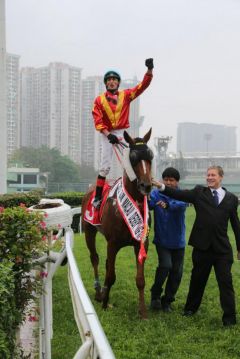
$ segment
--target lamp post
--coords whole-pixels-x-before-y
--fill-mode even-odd
[[[169,142],[172,140],[172,136],[164,136],[160,137],[154,138],[154,144],[157,151],[156,166],[156,173],[159,178],[161,178],[161,174],[164,168],[167,164],[168,163],[167,158],[167,151]]]
[[[5,25],[5,0],[0,0],[0,130],[0,152],[1,156],[0,165],[0,193],[5,194],[7,189],[6,183],[7,173],[7,128],[6,117],[7,119],[6,112],[7,111],[6,104],[6,48]]]
[[[49,176],[51,172],[45,172],[43,173],[42,174],[42,175],[45,179],[45,194],[48,194],[48,184]]]
[[[204,138],[206,141],[206,152],[208,156],[209,146],[209,142],[212,138],[212,134],[208,133],[207,132],[204,136]]]

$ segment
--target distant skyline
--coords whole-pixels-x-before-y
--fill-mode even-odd
[[[46,66],[51,62],[59,61],[83,68],[82,76],[101,75],[109,68],[115,68],[120,71],[123,79],[135,76],[141,80],[146,70],[144,63],[146,57],[153,57],[155,64],[153,83],[141,97],[141,115],[145,116],[145,121],[141,131],[143,135],[151,125],[153,129],[153,137],[169,135],[174,137],[168,150],[176,151],[176,139],[177,123],[184,122],[223,124],[237,127],[238,151],[240,151],[240,48],[238,44],[240,36],[240,0],[155,0],[132,2],[123,0],[117,6],[109,0],[81,2],[77,0],[7,0],[6,5],[6,35],[8,52],[20,55],[20,66]]]

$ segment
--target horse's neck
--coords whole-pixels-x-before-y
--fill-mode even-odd
[[[133,199],[139,203],[142,203],[143,201],[143,195],[138,191],[137,186],[137,180],[133,180],[135,181],[131,182],[127,175],[124,174],[123,179],[125,187],[126,190]]]

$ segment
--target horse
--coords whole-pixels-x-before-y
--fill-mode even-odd
[[[90,253],[90,259],[94,270],[95,284],[95,300],[102,302],[102,306],[105,310],[108,306],[109,296],[110,290],[116,280],[115,267],[115,263],[117,254],[120,249],[126,246],[133,246],[136,259],[136,265],[137,269],[136,278],[136,285],[138,289],[139,297],[139,312],[140,318],[147,319],[147,311],[144,298],[145,277],[144,276],[144,259],[141,264],[138,259],[140,247],[140,242],[133,238],[128,227],[125,222],[116,203],[116,190],[111,197],[108,197],[106,202],[102,211],[101,223],[99,226],[95,226],[84,220],[84,214],[86,210],[87,204],[95,188],[93,186],[84,196],[82,202],[82,227],[85,234],[85,238],[88,249]],[[125,188],[128,193],[137,204],[140,211],[143,214],[144,197],[150,193],[152,187],[151,164],[153,157],[153,153],[147,144],[151,136],[151,129],[141,138],[133,138],[124,130],[124,138],[129,147],[129,159],[136,178],[130,180],[125,169],[122,178]],[[96,248],[96,235],[97,231],[101,232],[105,236],[107,243],[107,254],[105,279],[103,288],[101,288],[98,271],[99,257]],[[148,246],[148,235],[144,242],[144,248],[147,254]]]

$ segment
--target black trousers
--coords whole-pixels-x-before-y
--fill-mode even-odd
[[[152,299],[159,299],[163,291],[163,286],[166,280],[165,292],[162,300],[165,304],[169,304],[175,300],[175,296],[180,284],[182,278],[183,270],[184,254],[185,248],[177,249],[169,249],[161,247],[156,244],[156,248],[158,256],[158,266],[155,273],[155,280],[153,285],[151,289],[151,295]]]
[[[231,269],[233,261],[232,253],[224,254],[216,253],[211,247],[206,251],[201,251],[194,248],[192,254],[192,258],[193,266],[187,299],[184,310],[196,312],[197,311],[201,303],[207,281],[212,268],[214,267],[216,277],[220,293],[220,301],[223,312],[223,316],[222,318],[223,322],[229,321],[234,322],[236,321],[235,296],[233,287]]]

